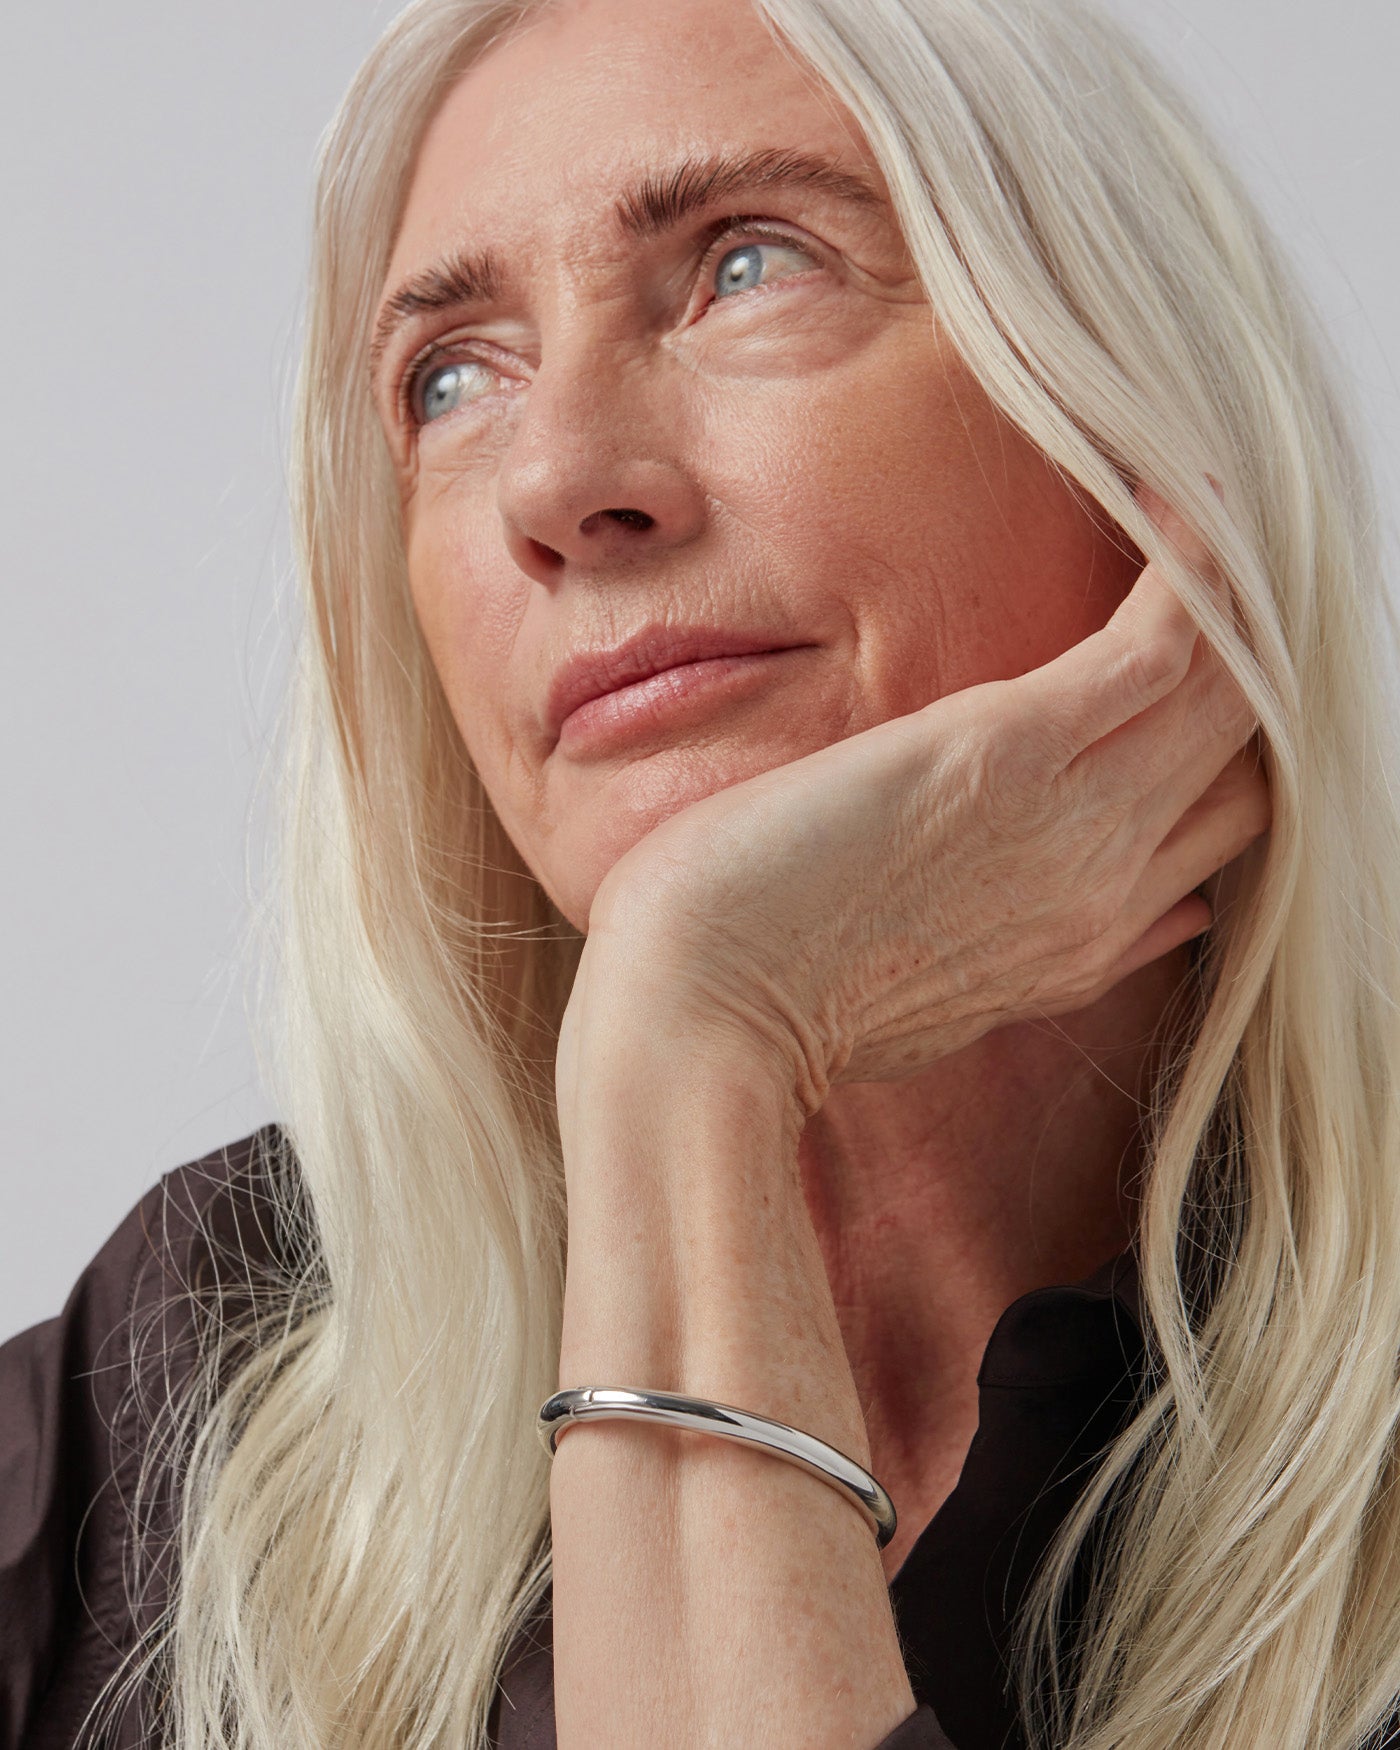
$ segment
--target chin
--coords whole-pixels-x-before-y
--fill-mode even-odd
[[[612,769],[595,785],[584,785],[566,802],[557,791],[553,800],[558,816],[578,821],[578,836],[565,832],[550,844],[543,874],[534,858],[531,864],[558,909],[582,931],[599,886],[618,861],[659,826],[692,805],[731,786],[795,760],[827,743],[807,736],[796,746],[786,737],[763,744],[750,729],[746,737],[727,736],[709,743],[680,742]]]
[[[553,847],[547,869],[542,873],[536,865],[536,876],[556,907],[579,930],[586,934],[592,907],[603,882],[619,861],[655,828],[709,791],[703,791],[676,801],[673,806],[648,813],[643,819],[631,816],[615,823],[615,830],[602,842],[595,835],[585,846],[577,847]]]

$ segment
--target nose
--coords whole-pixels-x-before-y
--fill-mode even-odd
[[[541,365],[528,391],[528,398],[497,476],[497,495],[507,549],[525,574],[542,583],[556,582],[570,567],[589,572],[657,554],[693,540],[704,525],[707,496],[678,453],[676,438],[684,423],[673,397],[684,388],[668,381],[664,366],[636,363],[605,371],[596,350]]]

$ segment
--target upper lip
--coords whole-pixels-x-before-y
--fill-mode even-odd
[[[592,699],[678,665],[711,658],[749,654],[791,648],[799,641],[764,632],[748,632],[711,627],[649,624],[615,647],[578,653],[565,661],[554,675],[547,696],[547,722],[551,740],[557,741],[563,722],[571,712]]]

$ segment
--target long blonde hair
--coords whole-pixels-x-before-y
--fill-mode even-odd
[[[1338,1750],[1362,1744],[1400,1692],[1400,1493],[1393,1489],[1400,1344],[1400,928],[1394,884],[1400,833],[1384,770],[1391,734],[1374,654],[1387,623],[1368,482],[1314,322],[1249,199],[1178,95],[1122,30],[1073,0],[754,0],[782,43],[821,74],[866,130],[937,318],[997,406],[1174,581],[1254,702],[1268,751],[1274,827],[1247,858],[1203,958],[1199,1021],[1155,1100],[1139,1245],[1154,1361],[1138,1408],[1052,1547],[1020,1622],[1018,1656],[1027,1735],[1058,1750]],[[556,1381],[566,1219],[552,1097],[552,1045],[582,941],[521,865],[465,755],[411,612],[393,481],[366,384],[369,331],[418,140],[446,89],[499,32],[543,0],[414,0],[370,55],[328,134],[319,175],[312,292],[297,415],[295,480],[306,631],[292,690],[268,1067],[305,1194],[299,1267],[230,1383],[189,1412],[178,1589],[165,1629],[169,1741],[183,1748],[480,1745],[505,1649],[549,1581],[547,1463],[531,1424]],[[1133,481],[1147,480],[1200,530],[1232,583],[1234,614],[1219,611],[1134,503]],[[1074,1622],[1065,1608],[1077,1562],[1093,1544],[1092,1587]]]

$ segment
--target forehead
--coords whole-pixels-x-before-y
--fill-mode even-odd
[[[445,241],[479,234],[504,243],[547,227],[593,224],[623,186],[685,160],[753,151],[807,151],[821,155],[879,184],[879,172],[854,120],[811,71],[776,39],[745,0],[564,0],[530,14],[463,74],[436,113],[420,147],[391,263],[390,278],[434,255]]]

